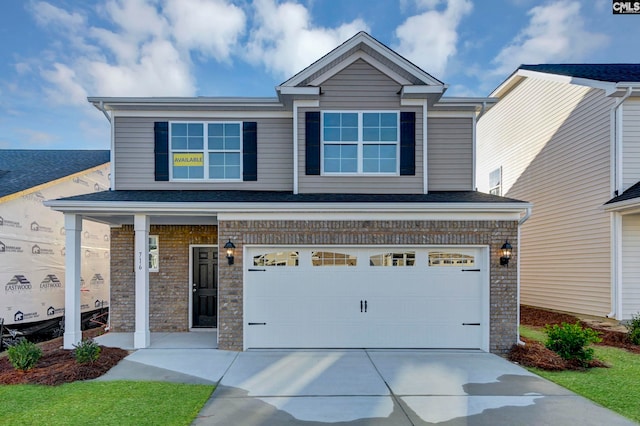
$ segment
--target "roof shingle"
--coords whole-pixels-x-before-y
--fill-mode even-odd
[[[110,150],[0,150],[0,197],[16,193],[58,179],[110,162]]]
[[[620,195],[609,200],[605,205],[612,204],[637,198],[640,202],[640,181],[629,188]]]
[[[97,192],[74,196],[61,199],[67,201],[76,201],[102,203],[122,202],[133,203],[139,202],[148,203],[235,203],[239,202],[246,203],[515,203],[523,201],[483,193],[475,191],[438,191],[425,194],[354,194],[332,193],[316,193],[294,194],[289,191],[258,191],[214,190],[208,191],[198,190],[184,191],[162,190],[120,190]]]
[[[610,64],[546,64],[528,65],[524,64],[519,67],[519,69],[527,70],[593,80],[618,83],[619,82],[640,82],[640,64],[627,63],[625,64]]]

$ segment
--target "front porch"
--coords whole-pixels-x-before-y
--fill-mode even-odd
[[[190,332],[150,332],[150,340],[149,349],[217,349],[217,330],[201,330]],[[134,332],[109,332],[103,335],[99,336],[94,340],[99,344],[108,347],[116,347],[127,350],[132,350],[136,349],[134,343]]]

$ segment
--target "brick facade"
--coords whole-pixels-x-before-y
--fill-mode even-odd
[[[483,245],[490,246],[490,352],[505,354],[517,340],[517,221],[282,221],[222,221],[217,226],[151,226],[150,235],[159,235],[160,273],[150,273],[150,331],[187,331],[189,326],[189,244],[218,244],[221,259],[224,259],[224,245],[230,238],[236,246],[234,266],[221,262],[219,270],[218,332],[220,350],[243,350],[243,245]],[[135,305],[133,259],[134,231],[132,225],[112,229],[111,266],[111,326],[114,331],[134,331]],[[509,267],[499,267],[499,249],[508,238],[514,248],[513,258]]]
[[[191,287],[189,280],[189,244],[218,245],[217,227],[213,225],[207,226],[202,225],[192,226],[175,225],[161,226],[151,225],[149,235],[159,235],[159,272],[149,272],[150,303],[150,332],[183,332],[189,330],[189,294]],[[118,332],[133,332],[135,327],[134,230],[132,225],[125,225],[120,228],[112,228],[111,235],[111,298],[110,321],[112,330]]]
[[[490,247],[490,351],[499,354],[505,354],[517,340],[517,270],[516,266],[517,221],[282,221],[223,221],[219,222],[220,252],[226,240],[231,239],[236,246],[234,266],[223,265],[219,270],[219,306],[218,335],[220,349],[243,350],[243,315],[242,248],[244,244],[251,245],[322,245],[485,245]],[[510,267],[499,267],[500,248],[508,238],[514,248],[513,256]]]

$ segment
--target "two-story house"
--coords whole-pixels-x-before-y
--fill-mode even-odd
[[[524,199],[534,203],[534,214],[522,228],[522,248],[520,254],[522,300],[524,304],[571,312],[625,320],[640,312],[640,184],[640,64],[543,64],[521,66],[489,96],[500,99],[498,103],[478,120],[477,182],[480,191]]]
[[[112,190],[52,201],[48,205],[66,214],[68,276],[77,279],[78,237],[81,217],[112,224],[111,330],[134,333],[135,347],[148,347],[151,331],[187,331],[203,327],[217,327],[219,348],[237,350],[252,348],[473,348],[502,353],[517,341],[518,308],[517,256],[519,223],[527,219],[531,204],[474,191],[475,127],[477,114],[491,106],[492,99],[442,97],[447,86],[362,31],[276,88],[277,98],[89,98],[112,121]],[[67,348],[80,337],[71,314],[64,339]],[[78,294],[69,291],[67,312],[72,312]],[[501,249],[512,246],[511,264]]]

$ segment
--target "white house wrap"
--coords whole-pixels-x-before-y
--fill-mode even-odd
[[[15,325],[50,320],[64,315],[65,251],[64,215],[43,205],[42,201],[108,189],[109,164],[84,172],[43,185],[0,198],[0,316],[6,325]],[[82,235],[82,260],[81,271],[82,280],[81,312],[87,312],[109,306],[109,234],[109,226],[84,220]]]

